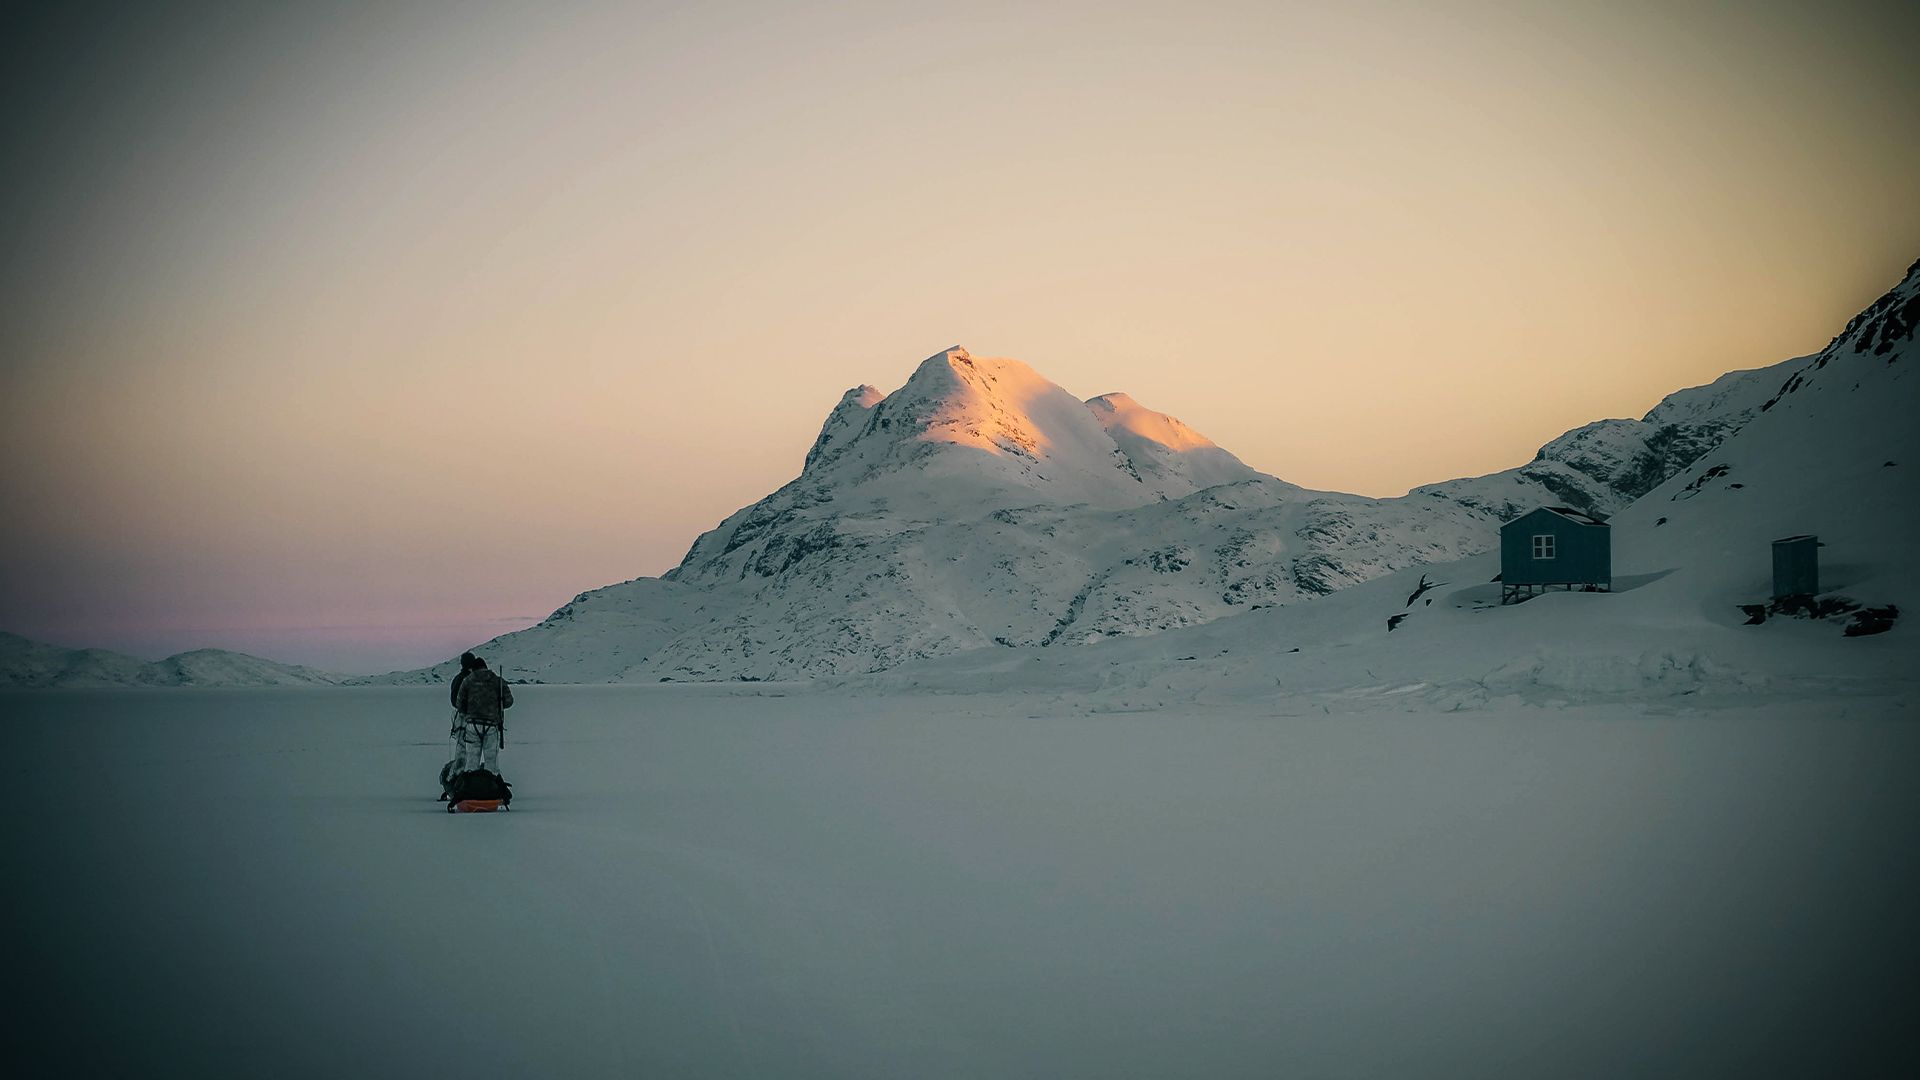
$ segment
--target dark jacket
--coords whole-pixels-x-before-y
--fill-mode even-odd
[[[463,668],[452,680],[450,690],[450,702],[455,708],[459,708],[459,697],[461,688],[467,677],[470,669]]]
[[[467,674],[454,694],[454,706],[471,721],[495,724],[503,723],[503,711],[513,705],[513,696],[509,685],[490,669],[477,668]]]

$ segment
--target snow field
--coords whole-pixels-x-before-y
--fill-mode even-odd
[[[761,686],[519,687],[503,764],[519,788],[513,813],[449,817],[433,799],[446,722],[440,688],[9,693],[0,702],[20,745],[6,843],[18,1075],[356,1075],[920,1077],[1038,1076],[1735,1075],[1901,1071],[1917,956],[1912,823],[1920,818],[1920,730],[1903,684],[1832,698],[1653,698],[1547,709],[1505,698],[1444,715],[1399,707],[1419,678],[1352,687],[1345,711],[1281,693],[1144,711],[1069,712],[1066,688],[957,695]]]

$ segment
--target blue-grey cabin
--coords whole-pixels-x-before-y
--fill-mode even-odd
[[[1564,507],[1542,507],[1511,520],[1501,527],[1501,560],[1502,604],[1516,603],[1550,589],[1610,591],[1612,582],[1610,526],[1602,519]]]

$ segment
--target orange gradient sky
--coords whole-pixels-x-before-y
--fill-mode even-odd
[[[766,4],[536,5],[318,3],[265,11],[208,3],[143,14],[77,7],[11,28],[0,295],[1,630],[152,655],[210,644],[355,671],[416,665],[542,616],[580,590],[670,568],[698,533],[792,477],[827,410],[850,385],[898,386],[921,358],[950,344],[1022,359],[1081,397],[1117,390],[1179,417],[1256,467],[1307,486],[1393,496],[1411,485],[1518,465],[1559,432],[1598,417],[1639,415],[1670,390],[1817,349],[1920,254],[1920,136],[1915,7],[1865,4]]]

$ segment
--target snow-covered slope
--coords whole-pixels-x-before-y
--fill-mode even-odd
[[[1682,390],[1665,398],[1640,420],[1610,419],[1597,421],[1568,432],[1541,447],[1533,461],[1518,468],[1417,487],[1412,494],[1436,496],[1497,512],[1504,520],[1543,504],[1555,504],[1605,516],[1616,512],[1683,469],[1753,419],[1787,373],[1808,360],[1801,358],[1758,369],[1728,373],[1708,385]]]
[[[1174,417],[1145,408],[1126,393],[1112,393],[1089,399],[1085,404],[1127,460],[1130,471],[1158,493],[1187,494],[1207,487],[1264,477],[1229,452]]]
[[[1920,487],[1913,470],[1920,467],[1920,352],[1913,333],[1920,320],[1920,263],[1914,264],[1903,281],[1858,317],[1821,352],[1786,369],[1749,424],[1615,518],[1616,566],[1624,573],[1674,570],[1661,591],[1686,592],[1723,620],[1738,616],[1721,605],[1766,600],[1771,587],[1770,539],[1809,532],[1821,537],[1821,588],[1871,603],[1919,604],[1920,566],[1913,557],[1920,548]]]
[[[148,662],[126,655],[98,649],[72,649],[33,641],[15,634],[0,632],[0,687],[23,688],[168,687],[247,687],[332,685],[347,681],[343,677],[301,666],[287,665],[241,653],[205,648],[178,654],[157,662]]]
[[[1056,647],[1152,633],[1317,597],[1411,566],[1445,562],[1491,548],[1502,520],[1546,502],[1610,514],[1662,484],[1759,414],[1788,371],[1812,359],[1736,373],[1668,397],[1640,420],[1602,420],[1556,438],[1529,464],[1502,473],[1422,487],[1397,500],[1308,491],[1252,469],[1187,425],[1117,393],[1080,401],[1017,360],[976,358],[957,347],[930,357],[891,395],[866,385],[847,392],[829,414],[798,478],[702,535],[673,572],[583,594],[537,627],[487,643],[481,650],[528,679],[555,681],[782,679],[877,671],[904,662],[988,647]],[[448,678],[444,666],[402,678]]]

